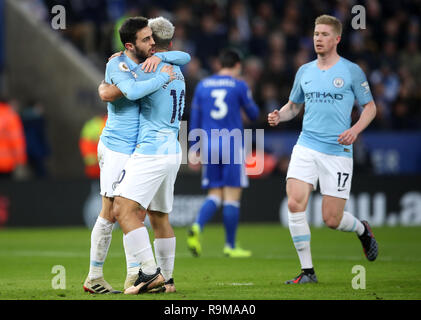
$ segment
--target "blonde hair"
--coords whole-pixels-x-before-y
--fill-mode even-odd
[[[161,16],[162,17],[153,18],[148,20],[148,25],[152,30],[153,36],[157,47],[166,48],[170,43],[174,35],[175,28],[171,22],[167,19]]]
[[[336,18],[336,17],[324,14],[316,18],[315,23],[315,25],[322,24],[328,25],[332,26],[334,31],[340,36],[342,33],[342,24],[339,19]]]

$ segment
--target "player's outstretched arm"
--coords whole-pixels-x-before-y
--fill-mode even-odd
[[[165,65],[155,77],[151,79],[143,81],[136,81],[133,77],[133,79],[126,80],[116,84],[121,91],[127,99],[134,101],[142,98],[156,91],[160,88],[165,84],[175,79],[175,74],[171,65]]]
[[[376,115],[376,107],[373,100],[364,105],[364,109],[360,116],[359,120],[349,129],[343,132],[338,138],[338,142],[343,145],[350,145],[354,143],[358,136],[372,121]]]
[[[139,99],[158,90],[161,86],[167,82],[172,81],[175,77],[172,66],[168,65],[162,68],[160,73],[156,77],[152,79],[141,81],[137,81],[133,78],[126,80],[122,81],[115,85],[108,84],[103,81],[98,88],[98,92],[100,97],[102,101],[108,102],[112,102],[120,98],[124,95],[130,100],[134,101]]]
[[[163,62],[168,62],[166,63],[174,64],[180,66],[184,65],[190,62],[191,58],[191,57],[188,53],[180,51],[166,51],[168,52],[163,52],[155,53],[155,56],[157,56],[162,59]]]
[[[160,62],[164,62],[181,66],[187,64],[191,59],[190,55],[187,53],[179,51],[171,51],[169,52],[160,52],[156,53],[152,56],[145,60],[142,64],[142,70],[145,72],[155,72]]]
[[[281,109],[277,110],[277,109],[272,112],[268,114],[268,122],[270,126],[276,126],[281,122],[289,121],[290,120],[294,118],[299,113],[302,108],[304,104],[302,103],[294,103],[293,101],[289,100]]]

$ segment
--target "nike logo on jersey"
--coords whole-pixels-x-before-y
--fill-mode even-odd
[[[346,189],[346,188],[341,189],[343,188],[341,188],[336,189],[340,192],[343,191],[347,190]]]
[[[311,82],[313,80],[308,81],[304,82],[305,85]]]

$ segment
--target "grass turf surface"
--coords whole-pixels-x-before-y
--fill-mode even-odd
[[[253,257],[245,259],[230,259],[223,256],[224,232],[221,225],[207,225],[202,236],[203,255],[199,258],[193,258],[186,247],[187,228],[175,228],[177,246],[174,276],[177,292],[173,294],[147,294],[135,296],[117,295],[94,295],[83,292],[82,285],[87,275],[89,266],[90,230],[83,228],[35,229],[0,229],[0,299],[59,300],[119,300],[123,299],[132,300],[281,300],[298,299],[315,300],[338,299],[342,300],[421,299],[421,227],[392,227],[372,228],[379,243],[379,257],[374,263],[365,260],[360,243],[355,234],[345,233],[324,228],[312,228],[312,256],[319,283],[308,285],[283,285],[284,281],[295,277],[299,272],[299,262],[288,229],[275,224],[241,224],[238,233],[238,239],[242,247],[252,250]],[[126,269],[121,230],[116,229],[104,268],[105,279],[117,290],[122,290]],[[52,285],[53,275],[52,268],[57,264],[65,267],[66,289],[53,290]],[[366,289],[352,289],[352,280],[357,274],[352,274],[352,269],[356,264],[366,268]]]

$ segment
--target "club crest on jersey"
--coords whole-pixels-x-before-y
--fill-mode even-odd
[[[337,88],[342,88],[344,85],[344,80],[341,78],[335,78],[333,81],[333,85]]]
[[[130,70],[126,63],[124,62],[120,62],[119,64],[119,68],[120,70],[125,72],[129,72]]]

